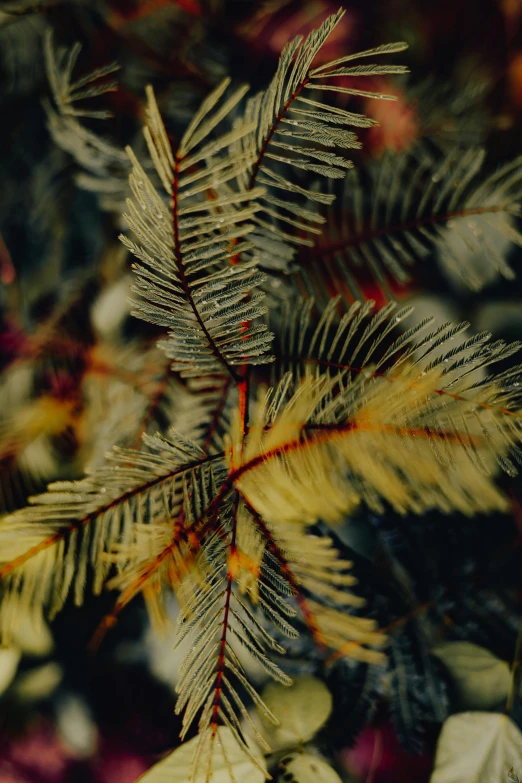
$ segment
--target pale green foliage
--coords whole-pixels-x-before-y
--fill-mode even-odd
[[[512,355],[520,346],[491,341],[486,333],[458,340],[466,324],[433,326],[430,318],[399,333],[395,330],[412,309],[391,304],[374,313],[373,302],[355,303],[344,313],[336,297],[312,318],[313,302],[294,302],[278,320],[278,363],[270,354],[272,335],[261,318],[267,312],[262,265],[286,269],[296,243],[311,243],[298,232],[319,232],[315,204],[330,205],[334,196],[299,184],[300,171],[340,180],[351,165],[341,150],[359,147],[355,134],[344,126],[369,127],[373,121],[332,105],[311,89],[377,99],[390,97],[350,85],[349,77],[404,73],[402,65],[349,64],[354,60],[400,52],[405,44],[390,44],[314,67],[315,57],[343,15],[341,9],[303,40],[300,36],[286,46],[269,88],[240,106],[249,88],[224,81],[204,100],[177,146],[172,146],[152,90],[148,87],[144,135],[150,161],[144,164],[129,147],[131,192],[125,217],[135,239],[120,237],[135,257],[135,315],[168,331],[158,345],[200,396],[181,432],[144,437],[142,450],[116,449],[80,482],[56,482],[0,525],[1,627],[8,637],[19,612],[54,615],[70,595],[80,604],[87,586],[97,594],[105,586],[121,591],[118,603],[101,628],[105,631],[135,594],[142,591],[154,620],[164,619],[163,588],[173,589],[180,605],[175,642],[186,650],[176,686],[178,712],[183,712],[182,738],[196,722],[200,735],[149,772],[143,780],[203,780],[255,779],[265,774],[265,764],[246,736],[251,731],[267,753],[271,742],[246,708],[251,701],[270,724],[275,747],[309,741],[330,715],[331,700],[323,686],[297,683],[287,704],[278,689],[292,682],[274,655],[286,652],[279,636],[296,639],[298,611],[318,646],[366,663],[382,664],[386,639],[372,619],[352,616],[347,609],[365,602],[353,592],[352,562],[341,557],[331,538],[310,530],[318,518],[335,524],[362,503],[380,514],[388,503],[401,513],[439,509],[466,513],[505,508],[506,499],[492,478],[499,467],[514,476],[520,457],[519,366],[491,377],[482,371]],[[480,159],[460,163],[460,180],[440,178],[439,190],[429,184],[416,207],[418,219],[446,208],[506,203],[512,215],[519,174],[507,170],[475,188]],[[77,48],[59,66],[48,43],[48,69],[60,115],[76,121],[72,101],[95,94],[89,85],[112,67],[70,85]],[[485,732],[494,773],[518,739],[513,726],[494,720],[468,719],[460,732],[468,745]],[[388,185],[397,199],[401,174],[384,169],[371,224],[377,226],[380,211],[392,220],[383,195]],[[449,783],[446,759],[454,754],[451,718],[443,733],[434,783]],[[267,687],[264,699],[250,683],[242,653],[279,684]],[[258,392],[250,367],[273,362],[273,389]],[[314,770],[313,761],[303,756],[288,763],[303,776]],[[381,252],[390,269],[400,273],[402,261]],[[405,213],[414,208],[415,182],[405,196]],[[316,711],[309,715],[304,705],[313,686]],[[238,406],[234,423],[229,427],[231,401]],[[364,264],[378,272],[371,251]],[[322,767],[323,779],[333,781],[336,774]],[[80,162],[86,148],[70,147]],[[70,140],[55,134],[64,149]]]
[[[253,237],[263,266],[286,269],[292,255],[287,244],[312,245],[313,241],[302,236],[301,230],[321,234],[318,224],[324,223],[324,218],[308,203],[330,205],[334,197],[326,192],[305,188],[299,184],[295,170],[308,171],[327,178],[342,179],[353,164],[342,155],[332,152],[330,148],[357,149],[361,146],[354,132],[345,130],[343,126],[366,128],[374,124],[371,119],[317,100],[311,90],[329,90],[339,93],[394,100],[394,97],[329,83],[325,80],[342,75],[365,76],[375,74],[405,73],[407,68],[395,65],[373,65],[344,69],[335,67],[346,61],[371,56],[400,52],[408,46],[404,43],[390,44],[342,58],[313,69],[316,56],[345,13],[340,9],[307,37],[298,36],[283,49],[276,72],[268,88],[248,101],[243,119],[254,127],[238,141],[237,148],[252,162],[240,178],[242,188],[249,190],[257,183],[266,186],[266,194],[259,199],[260,211],[253,220],[259,229]]]
[[[340,199],[329,210],[324,236],[301,266],[300,273],[306,288],[322,302],[329,302],[333,273],[339,290],[347,290],[357,298],[361,295],[357,285],[357,268],[369,269],[386,291],[389,278],[405,284],[414,273],[416,264],[435,255],[449,277],[474,290],[479,290],[499,276],[513,280],[514,273],[505,257],[513,246],[522,246],[522,236],[516,226],[516,217],[520,214],[522,194],[521,158],[517,158],[487,176],[484,172],[485,151],[479,148],[453,149],[442,156],[433,154],[426,145],[418,144],[403,153],[385,153],[376,164],[369,165],[363,179],[356,169],[347,174]]]
[[[507,715],[481,712],[467,712],[451,716],[444,724],[438,743],[435,760],[435,767],[430,783],[489,783],[506,780],[510,769],[522,759],[522,735],[513,721]]]
[[[106,110],[84,108],[78,103],[116,89],[116,82],[104,80],[120,68],[116,62],[103,67],[79,79],[73,81],[73,71],[82,46],[77,43],[68,50],[55,49],[51,32],[47,31],[44,38],[45,67],[54,102],[54,107],[46,100],[45,107],[50,132],[56,144],[73,157],[82,170],[77,175],[77,182],[86,189],[98,192],[104,201],[106,208],[118,208],[124,197],[127,188],[125,180],[129,167],[128,158],[122,150],[90,130],[79,121],[83,118],[104,119],[111,116]]]

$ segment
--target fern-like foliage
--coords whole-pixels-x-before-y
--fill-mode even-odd
[[[50,134],[57,145],[72,156],[81,169],[77,176],[78,184],[85,188],[100,193],[107,208],[118,207],[124,200],[126,188],[125,180],[129,169],[128,159],[124,152],[109,141],[98,135],[82,124],[81,119],[105,119],[113,115],[105,109],[84,108],[82,102],[99,96],[117,89],[117,83],[105,79],[121,67],[116,63],[109,64],[73,81],[73,72],[82,47],[78,42],[69,49],[55,48],[52,33],[47,31],[44,38],[45,67],[54,105],[46,101],[45,106]]]
[[[281,518],[276,525],[267,524],[253,509],[249,508],[264,545],[264,559],[261,563],[260,572],[282,597],[290,590],[294,595],[301,612],[304,623],[319,649],[341,650],[355,660],[359,659],[368,663],[379,664],[385,660],[385,654],[380,650],[386,643],[386,636],[378,631],[374,620],[350,614],[350,609],[364,606],[364,600],[348,588],[356,584],[357,580],[351,572],[352,562],[342,557],[330,537],[318,535],[292,523],[286,524]]]
[[[270,649],[284,654],[284,650],[265,629],[246,602],[240,596],[242,584],[234,581],[236,561],[244,555],[238,545],[241,529],[244,525],[245,510],[240,508],[237,494],[231,502],[232,507],[224,504],[226,528],[220,527],[207,543],[202,554],[204,562],[199,565],[206,575],[205,583],[194,592],[190,576],[188,586],[190,597],[178,618],[177,629],[177,646],[189,639],[189,649],[180,669],[180,675],[176,688],[178,695],[176,712],[184,710],[182,739],[199,713],[200,740],[194,760],[195,770],[199,765],[201,756],[211,751],[220,720],[229,727],[243,748],[253,757],[244,739],[240,719],[245,718],[258,741],[268,750],[267,745],[250,719],[240,693],[244,690],[274,723],[278,722],[249,683],[247,675],[238,655],[238,645],[246,648],[255,659],[270,676],[287,685],[292,681],[268,656]],[[278,627],[291,629],[284,615],[294,616],[295,610],[283,603],[276,605],[273,601],[269,604],[272,616],[279,618]]]
[[[370,119],[318,99],[317,91],[331,91],[338,94],[395,100],[393,96],[361,90],[357,78],[377,74],[405,73],[407,68],[397,65],[345,65],[358,59],[400,52],[406,48],[406,43],[394,43],[346,56],[314,68],[314,60],[345,13],[342,8],[306,37],[298,36],[284,48],[275,74],[268,88],[248,101],[244,118],[253,128],[242,137],[237,146],[251,162],[240,178],[242,189],[251,190],[257,183],[266,186],[266,194],[260,198],[260,210],[254,221],[259,229],[253,237],[263,266],[286,269],[293,254],[288,245],[313,245],[313,241],[302,233],[320,234],[324,217],[316,213],[316,205],[332,204],[334,196],[319,190],[314,190],[301,185],[296,174],[303,170],[327,178],[342,179],[353,163],[331,149],[357,149],[361,146],[354,132],[346,130],[346,126],[366,128],[376,124]]]
[[[172,518],[178,515],[182,506],[185,474],[211,464],[209,460],[196,445],[177,436],[175,441],[145,435],[144,440],[151,450],[139,452],[114,448],[105,465],[95,470],[81,481],[52,483],[45,494],[31,498],[31,505],[4,518],[0,532],[1,544],[0,576],[3,580],[4,597],[0,608],[2,636],[7,639],[21,612],[38,614],[45,610],[51,617],[61,608],[71,591],[76,604],[81,604],[88,576],[94,593],[100,592],[110,573],[115,548],[120,550],[118,565],[122,571],[127,565],[135,570],[136,564],[131,551],[149,524],[155,537],[165,524],[172,531]],[[136,557],[154,561],[153,537],[149,535],[151,546],[138,548]]]
[[[299,616],[319,648],[364,664],[386,665],[386,635],[374,617],[364,617],[364,585],[357,589],[352,563],[332,535],[317,536],[316,522],[338,525],[357,509],[421,513],[431,509],[469,514],[507,508],[506,498],[493,479],[499,468],[514,476],[520,456],[519,366],[489,376],[489,366],[509,359],[519,346],[491,340],[489,334],[461,337],[467,324],[434,326],[430,318],[404,330],[403,323],[412,309],[391,304],[374,313],[374,302],[354,303],[346,312],[337,296],[316,314],[313,301],[292,301],[286,313],[275,313],[277,362],[268,354],[273,335],[258,318],[267,312],[258,262],[282,268],[303,231],[322,221],[306,202],[331,203],[331,197],[299,185],[299,170],[340,179],[349,165],[332,147],[351,148],[359,144],[344,124],[367,127],[372,121],[307,96],[311,88],[362,97],[385,97],[359,88],[359,76],[404,72],[400,66],[350,65],[353,59],[401,51],[403,43],[380,47],[314,67],[315,56],[343,14],[340,10],[304,41],[298,37],[285,48],[276,75],[267,90],[248,103],[243,117],[238,109],[247,87],[229,93],[226,79],[206,98],[178,143],[171,143],[152,90],[148,88],[144,135],[152,163],[141,164],[132,149],[127,223],[137,239],[120,238],[135,257],[135,315],[168,331],[159,345],[187,384],[178,412],[186,421],[166,436],[144,432],[142,450],[118,448],[80,482],[58,482],[0,524],[0,628],[7,639],[18,614],[55,614],[71,594],[80,603],[87,587],[97,594],[104,586],[120,592],[113,610],[102,622],[92,641],[97,644],[135,594],[142,593],[154,620],[165,622],[164,589],[173,590],[180,607],[175,642],[187,649],[176,688],[183,738],[196,723],[200,734],[193,766],[193,779],[204,769],[208,778],[220,723],[250,756],[248,733],[257,731],[248,714],[249,701],[269,713],[248,678],[242,655],[253,658],[267,675],[287,685],[281,638],[296,639]],[[406,227],[405,247],[415,230],[425,239],[438,223],[424,216],[465,210],[458,219],[485,215],[491,204],[507,204],[513,214],[518,174],[509,170],[475,187],[476,159],[471,167],[462,162],[438,186],[413,179],[402,209],[418,211],[417,224]],[[401,672],[411,668],[412,639],[406,634],[391,641],[392,689],[402,694]],[[75,50],[61,66],[51,68],[64,109],[92,80],[69,85]],[[372,227],[383,210],[391,221],[402,172],[383,173]],[[361,696],[361,713],[368,710],[370,686]],[[272,362],[272,387],[267,389],[265,367]],[[422,718],[426,704],[421,701],[413,716]],[[407,692],[403,710],[419,695]],[[396,720],[407,727],[409,716],[401,713]],[[390,255],[378,245],[374,251],[387,260]],[[392,206],[383,206],[385,188]]]
[[[293,619],[298,611],[318,645],[369,663],[382,663],[384,638],[371,619],[351,616],[348,610],[364,603],[352,591],[351,564],[328,538],[317,540],[309,528],[319,517],[334,524],[362,502],[381,513],[384,503],[418,513],[433,507],[469,513],[505,507],[504,497],[487,474],[498,465],[513,473],[520,434],[515,369],[497,377],[476,377],[481,367],[510,355],[517,347],[487,342],[489,335],[480,335],[448,350],[445,344],[463,328],[446,325],[421,336],[430,323],[419,324],[392,341],[392,331],[406,314],[389,306],[371,317],[372,306],[354,307],[337,322],[335,300],[312,329],[308,304],[293,309],[294,327],[285,331],[295,352],[287,358],[293,368],[253,409],[250,423],[237,416],[225,453],[212,456],[180,436],[144,438],[150,452],[117,451],[107,465],[79,483],[56,483],[30,506],[2,522],[3,596],[1,619],[7,635],[18,610],[57,612],[70,591],[81,602],[88,575],[96,593],[105,583],[122,591],[116,607],[100,628],[97,642],[129,601],[142,591],[155,618],[163,620],[162,585],[174,589],[183,608],[178,623],[178,644],[189,643],[178,686],[178,710],[184,710],[184,734],[197,718],[201,735],[195,771],[210,758],[219,722],[225,723],[245,750],[249,747],[239,718],[247,713],[243,698],[258,700],[239,660],[238,645],[257,660],[269,675],[287,682],[287,676],[268,654],[284,650],[265,625],[272,624],[279,634],[295,638]]]
[[[144,319],[169,328],[169,338],[160,344],[173,363],[172,368],[185,377],[226,372],[237,379],[236,365],[271,361],[266,352],[272,338],[264,324],[243,326],[266,311],[262,292],[253,291],[264,279],[251,255],[252,244],[243,240],[253,228],[249,223],[258,208],[253,200],[260,194],[258,189],[247,194],[225,187],[247,166],[244,158],[217,157],[218,152],[248,132],[248,125],[242,124],[223,137],[210,138],[212,131],[237,103],[246,90],[241,87],[223,102],[219,103],[228,85],[225,79],[204,102],[187,130],[176,152],[172,150],[152,90],[148,90],[147,123],[144,134],[159,179],[170,200],[167,204],[129,148],[133,168],[130,178],[133,199],[128,201],[127,222],[142,244],[137,245],[123,235],[121,239],[141,263],[134,266],[138,281],[135,287],[141,298],[135,314]],[[242,261],[231,268],[229,259],[242,257]]]
[[[270,401],[261,404],[252,428],[255,433],[247,444],[246,459],[260,464],[255,472],[246,472],[240,480],[241,489],[263,516],[272,520],[285,513],[297,521],[323,519],[333,522],[357,506],[361,499],[378,512],[383,512],[383,498],[402,514],[408,510],[418,513],[429,508],[454,509],[469,514],[488,509],[506,508],[506,501],[493,482],[483,477],[499,466],[513,475],[519,462],[520,416],[515,407],[519,398],[520,366],[494,377],[477,378],[477,371],[511,355],[520,345],[488,342],[489,334],[479,334],[450,349],[451,342],[466,325],[445,324],[429,332],[430,319],[405,332],[384,349],[384,340],[408,312],[403,309],[390,319],[396,305],[390,305],[369,319],[373,304],[355,305],[336,324],[335,300],[325,312],[310,341],[308,361],[316,365],[315,377],[308,375],[294,391],[290,374],[284,378]],[[309,305],[293,313],[297,334],[289,338],[304,354],[304,338]],[[338,466],[338,471],[330,471],[332,458]]]
[[[418,262],[437,255],[446,270],[473,290],[478,290],[499,275],[511,280],[515,276],[506,259],[510,248],[522,245],[522,237],[516,225],[522,195],[519,157],[489,174],[485,170],[485,151],[479,148],[454,149],[441,157],[422,147],[400,154],[388,153],[361,176],[354,170],[348,174],[342,196],[329,213],[327,230],[314,248],[303,254],[300,276],[306,289],[323,303],[339,292],[349,301],[359,296],[358,279],[369,272],[386,291],[390,280],[406,283]]]

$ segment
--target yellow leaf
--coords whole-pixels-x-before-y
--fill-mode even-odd
[[[12,636],[14,644],[26,655],[37,657],[42,657],[47,655],[53,650],[54,642],[48,624],[41,618],[32,618],[29,614],[27,617],[19,621],[13,629]]]

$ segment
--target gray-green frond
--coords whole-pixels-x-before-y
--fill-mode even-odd
[[[221,516],[222,525],[207,541],[199,557],[199,569],[206,575],[204,582],[196,584],[190,575],[179,591],[186,601],[178,617],[176,629],[176,646],[186,647],[187,653],[180,667],[177,691],[176,713],[183,713],[182,740],[197,718],[200,737],[194,760],[194,772],[206,763],[219,723],[227,725],[243,749],[252,757],[240,720],[245,722],[247,730],[266,751],[270,750],[248,713],[244,697],[258,705],[272,722],[277,722],[250,682],[242,660],[246,654],[255,660],[269,676],[286,685],[292,681],[270,658],[270,650],[283,654],[284,650],[267,630],[253,608],[243,596],[242,581],[237,581],[245,558],[254,563],[258,551],[248,512],[235,496],[223,504]],[[284,615],[295,616],[295,610],[284,601],[278,603],[269,596],[263,600],[263,606],[273,621],[280,617],[279,629],[287,628],[287,635],[296,636]],[[247,554],[241,548],[246,542],[250,545]],[[254,604],[262,599],[257,593]]]
[[[47,100],[45,106],[50,134],[57,146],[72,156],[83,171],[77,174],[77,181],[84,189],[97,191],[103,198],[105,205],[109,209],[123,202],[127,187],[126,180],[129,168],[128,159],[124,152],[102,137],[91,131],[80,122],[80,118],[103,119],[111,116],[110,111],[78,107],[78,103],[84,100],[94,98],[117,88],[116,82],[105,80],[120,67],[117,63],[108,64],[81,78],[73,81],[73,72],[82,46],[77,42],[69,49],[55,49],[51,31],[47,31],[44,37],[44,52],[46,73],[53,97],[54,109]]]
[[[307,289],[321,301],[327,301],[333,293],[341,293],[348,299],[358,296],[358,270],[368,270],[385,289],[390,278],[402,283],[408,281],[415,263],[437,255],[444,270],[474,290],[478,290],[499,275],[512,280],[514,274],[507,261],[510,247],[522,245],[522,235],[517,227],[522,195],[521,159],[517,158],[489,175],[484,170],[485,150],[474,148],[466,150],[456,149],[443,156],[417,148],[399,155],[388,153],[361,178],[355,171],[348,173],[342,199],[330,210],[327,228],[315,248],[304,254],[300,274]]]
[[[329,90],[337,93],[378,98],[395,98],[359,89],[360,77],[377,74],[405,73],[406,68],[394,65],[363,65],[339,67],[348,61],[398,52],[407,48],[405,43],[391,44],[341,58],[316,68],[312,67],[317,54],[344,14],[342,8],[304,39],[300,35],[284,47],[275,76],[267,89],[248,101],[245,112],[245,121],[254,127],[237,145],[250,160],[250,167],[240,176],[242,188],[250,189],[259,184],[266,186],[266,194],[260,197],[261,210],[253,218],[259,229],[254,236],[264,267],[288,268],[288,243],[296,245],[314,245],[308,234],[320,234],[324,218],[316,212],[316,204],[329,205],[335,196],[299,185],[299,171],[322,177],[341,179],[352,165],[342,151],[346,149],[356,149],[361,146],[354,133],[345,126],[368,127],[376,123],[365,117],[318,100],[316,90]],[[269,253],[264,248],[265,236],[273,240]],[[338,76],[343,78],[343,84],[335,83]],[[356,77],[352,84],[347,79],[351,77]]]
[[[227,99],[221,101],[229,82],[225,79],[204,102],[186,132],[177,151],[172,150],[151,88],[147,90],[148,104],[144,134],[157,175],[167,198],[162,197],[132,151],[127,149],[133,166],[130,181],[133,198],[128,200],[128,213],[125,217],[140,245],[122,235],[121,240],[140,261],[133,266],[137,279],[135,290],[140,296],[134,315],[167,328],[169,336],[159,345],[173,361],[172,368],[185,377],[226,372],[237,379],[236,365],[265,363],[272,360],[266,353],[272,337],[263,324],[251,323],[265,312],[264,294],[257,289],[266,276],[258,270],[249,236],[253,228],[251,222],[259,208],[255,200],[263,191],[259,187],[247,193],[235,190],[231,184],[247,167],[245,156],[226,157],[218,154],[252,129],[247,123],[239,123],[234,130],[216,138],[211,133],[244,95],[245,89],[240,87]]]
[[[83,480],[54,482],[44,494],[30,498],[30,505],[2,519],[0,526],[0,575],[2,590],[0,609],[0,633],[7,639],[20,611],[36,617],[44,611],[51,616],[60,610],[71,592],[76,604],[81,604],[88,581],[95,595],[100,592],[110,576],[114,561],[121,572],[136,568],[136,557],[147,559],[152,555],[150,547],[135,547],[139,537],[153,542],[153,534],[161,542],[166,525],[172,534],[172,521],[183,506],[185,478],[191,472],[219,470],[220,460],[206,457],[197,445],[172,432],[171,438],[143,435],[148,450],[137,451],[113,448],[103,466],[91,471]]]
[[[89,117],[94,118],[106,118],[112,115],[106,111],[93,111],[75,108],[74,103],[81,100],[91,98],[117,89],[117,82],[100,82],[99,80],[104,78],[118,70],[120,66],[115,62],[102,67],[80,79],[72,82],[72,75],[78,56],[81,51],[81,44],[75,43],[69,50],[55,51],[53,46],[52,31],[48,30],[44,38],[45,59],[48,77],[56,105],[64,115]]]

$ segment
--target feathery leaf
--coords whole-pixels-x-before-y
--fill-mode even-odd
[[[49,486],[47,493],[30,498],[31,505],[4,518],[0,526],[1,558],[0,570],[3,592],[0,614],[2,635],[7,639],[21,610],[38,617],[44,610],[51,616],[58,612],[72,591],[76,605],[82,603],[87,579],[92,579],[92,592],[99,593],[110,575],[114,559],[122,573],[128,567],[134,571],[157,554],[165,540],[165,526],[172,537],[172,521],[183,505],[183,477],[191,471],[211,471],[210,459],[195,445],[173,434],[173,439],[143,435],[150,452],[114,448],[107,456],[107,464],[94,470],[81,481],[55,482]]]
[[[125,236],[119,238],[141,262],[133,266],[137,279],[134,289],[140,296],[134,315],[169,329],[168,338],[158,344],[173,361],[172,368],[185,377],[227,372],[237,380],[235,365],[263,363],[272,360],[266,353],[272,338],[264,325],[244,325],[266,312],[262,294],[254,290],[266,278],[257,268],[255,259],[249,253],[254,246],[244,239],[252,229],[249,223],[258,208],[254,200],[259,194],[259,188],[247,194],[231,189],[228,183],[247,167],[244,157],[215,157],[219,151],[248,132],[248,125],[240,123],[230,135],[213,139],[210,135],[214,128],[239,100],[245,91],[240,88],[219,107],[225,84],[218,87],[209,97],[187,131],[177,151],[172,150],[151,88],[147,89],[148,104],[144,134],[158,177],[169,198],[167,204],[131,150],[127,150],[133,166],[130,181],[133,199],[128,200],[127,223],[142,244],[137,245]],[[241,256],[241,262],[231,266],[229,260]]]
[[[330,90],[338,93],[395,99],[391,96],[366,92],[357,88],[335,83],[338,76],[362,76],[374,73],[404,73],[407,69],[402,66],[360,66],[354,69],[335,69],[340,62],[357,58],[403,51],[407,45],[403,43],[391,44],[334,61],[313,69],[315,58],[345,13],[342,9],[328,17],[318,29],[312,31],[305,40],[299,35],[283,49],[276,72],[268,88],[248,101],[244,117],[245,122],[253,127],[239,139],[236,148],[250,160],[249,167],[239,176],[241,185],[246,190],[253,189],[256,183],[266,186],[266,194],[260,197],[260,212],[253,218],[259,229],[253,236],[263,266],[286,269],[288,265],[287,243],[298,245],[313,245],[313,241],[303,236],[303,232],[321,233],[316,225],[324,222],[324,218],[307,208],[306,200],[329,205],[335,196],[300,186],[295,175],[295,169],[313,172],[327,178],[343,178],[352,164],[342,156],[329,152],[327,148],[356,149],[361,146],[355,134],[339,126],[370,127],[373,123],[369,118],[308,98],[310,89]],[[267,236],[272,240],[270,253],[264,252],[264,241]],[[333,79],[334,83],[324,83],[325,79]]]
[[[299,274],[307,290],[324,303],[334,294],[342,294],[349,301],[359,296],[358,279],[361,270],[367,269],[386,291],[389,278],[403,284],[410,278],[414,264],[436,253],[443,267],[473,290],[478,290],[499,275],[513,280],[514,274],[506,259],[510,247],[522,245],[522,237],[516,225],[522,196],[520,159],[516,159],[490,174],[484,172],[485,151],[478,148],[453,150],[443,156],[436,156],[421,147],[399,154],[387,153],[361,177],[355,170],[348,174],[340,200],[329,210],[328,225],[323,236],[312,250],[304,252]]]

